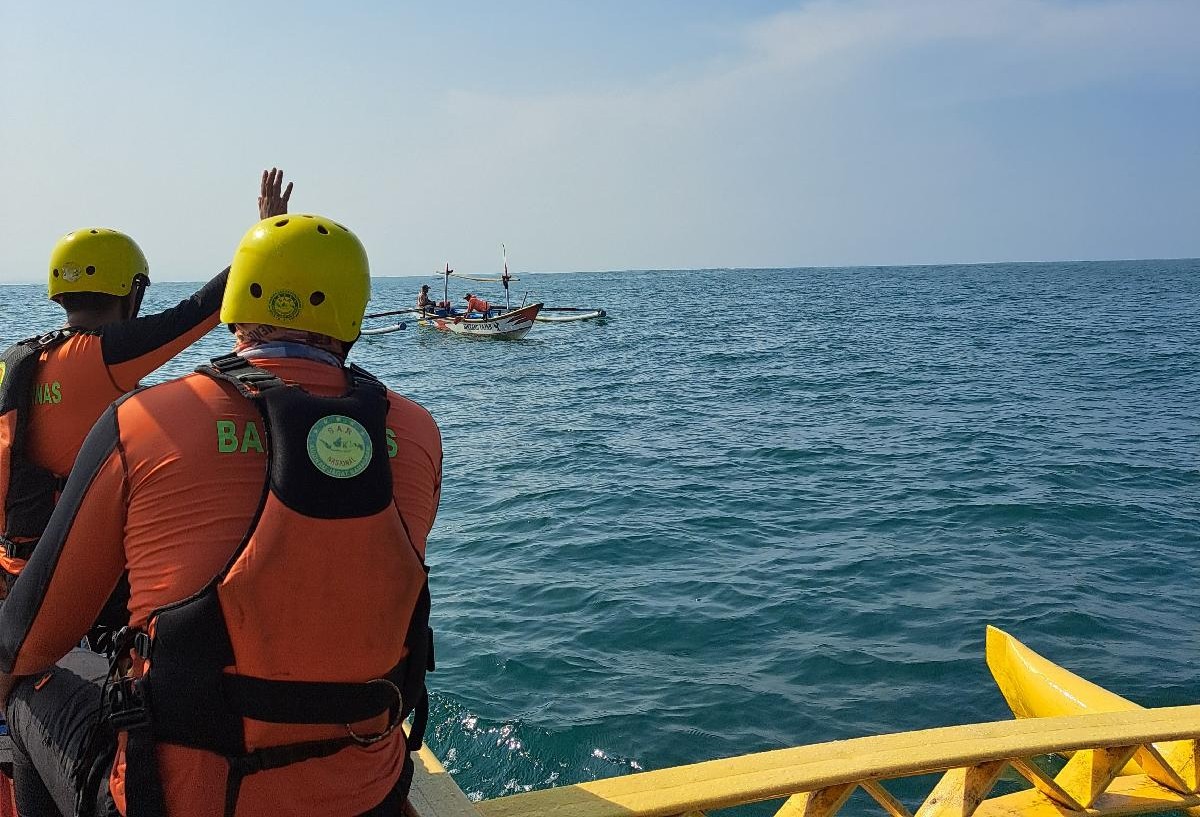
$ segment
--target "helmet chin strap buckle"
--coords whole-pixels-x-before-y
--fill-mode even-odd
[[[354,732],[350,724],[345,724],[345,728],[349,736],[358,744],[362,746],[369,746],[383,740],[393,733],[403,720],[403,696],[399,687],[388,679],[380,678],[367,682],[367,685],[376,684],[386,685],[396,695],[396,704],[387,727],[381,732],[369,735],[360,735]]]

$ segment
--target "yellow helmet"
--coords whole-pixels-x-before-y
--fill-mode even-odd
[[[262,220],[246,233],[236,250],[221,307],[220,320],[224,323],[258,323],[313,332],[346,341],[355,341],[360,332],[362,318],[370,295],[370,277],[367,256],[359,239],[344,226],[325,217],[308,214],[287,214]]]
[[[148,263],[140,248],[129,236],[114,230],[102,228],[84,228],[67,234],[57,242],[51,254],[48,275],[48,295],[53,301],[65,293],[79,292],[102,293],[119,296],[127,295],[132,291],[135,278],[141,276],[149,283]]]

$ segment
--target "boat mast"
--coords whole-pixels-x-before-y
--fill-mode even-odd
[[[505,245],[502,242],[503,271],[502,282],[505,291],[506,301],[506,312],[511,310],[509,295],[509,287],[510,277],[508,269]]]

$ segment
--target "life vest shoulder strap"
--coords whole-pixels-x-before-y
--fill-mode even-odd
[[[255,366],[250,362],[236,353],[230,353],[212,359],[209,363],[197,367],[195,371],[232,385],[246,398],[256,400],[263,392],[280,387],[287,387],[283,380],[263,369]]]
[[[211,359],[209,363],[197,367],[195,371],[234,385],[242,395],[253,400],[264,391],[288,385],[278,377],[252,363],[235,352]],[[346,367],[352,386],[386,392],[386,387],[378,378],[356,364],[351,364]]]
[[[369,388],[380,391],[386,392],[386,388],[380,380],[369,372],[355,364],[351,364],[347,367],[352,382],[354,386]]]

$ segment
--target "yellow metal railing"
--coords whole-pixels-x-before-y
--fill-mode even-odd
[[[1200,705],[1051,718],[1038,718],[959,726],[845,740],[717,760],[476,802],[469,801],[429,751],[422,749],[410,799],[411,817],[675,817],[768,800],[784,800],[777,817],[833,817],[856,790],[863,790],[890,817],[1057,817],[1074,814],[1101,817],[1147,814],[1200,807],[1200,786],[1197,741],[1200,736]],[[942,774],[920,806],[913,812],[887,790],[887,781],[938,773]],[[989,798],[1000,775],[1010,767],[1031,784],[1029,789]],[[1043,770],[1033,759],[1054,753],[1071,757],[1056,775]],[[1141,773],[1121,775],[1131,759]]]

